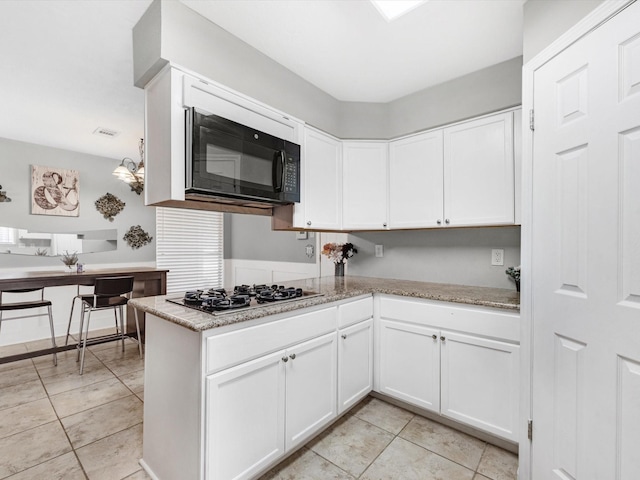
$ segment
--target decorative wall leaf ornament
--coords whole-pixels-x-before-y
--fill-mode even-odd
[[[102,214],[104,218],[112,222],[115,216],[119,214],[125,207],[126,203],[121,201],[117,196],[107,193],[101,197],[97,200],[95,202],[96,209]]]
[[[142,229],[140,225],[132,226],[130,228],[126,233],[123,238],[132,249],[137,249],[151,242],[153,238],[146,232]]]

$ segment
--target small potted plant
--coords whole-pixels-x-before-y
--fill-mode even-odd
[[[69,252],[65,250],[63,256],[62,254],[61,260],[67,267],[70,271],[71,271],[73,267],[79,261],[78,256],[76,252],[70,253]]]
[[[358,251],[352,243],[346,243],[342,244],[338,243],[328,243],[323,246],[322,253],[335,263],[335,276],[344,276],[344,264],[347,259],[353,257]]]
[[[517,292],[520,292],[520,274],[521,268],[520,266],[514,267],[513,266],[506,269],[505,273],[509,276],[514,279],[516,286],[516,288]]]

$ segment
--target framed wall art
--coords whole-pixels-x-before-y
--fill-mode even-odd
[[[79,216],[79,208],[80,204],[79,191],[79,172],[76,170],[72,170],[53,167],[48,167],[31,165],[31,189],[32,205],[31,214],[38,215]]]

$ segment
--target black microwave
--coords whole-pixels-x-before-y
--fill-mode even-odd
[[[294,143],[268,134],[216,115],[204,112],[192,107],[186,111],[186,194],[213,196],[228,203],[236,203],[288,204],[300,201],[300,146]]]

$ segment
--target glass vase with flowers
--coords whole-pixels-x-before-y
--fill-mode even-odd
[[[357,253],[356,247],[351,243],[326,243],[323,247],[322,254],[328,257],[335,265],[335,276],[344,276],[344,265],[347,260]]]

